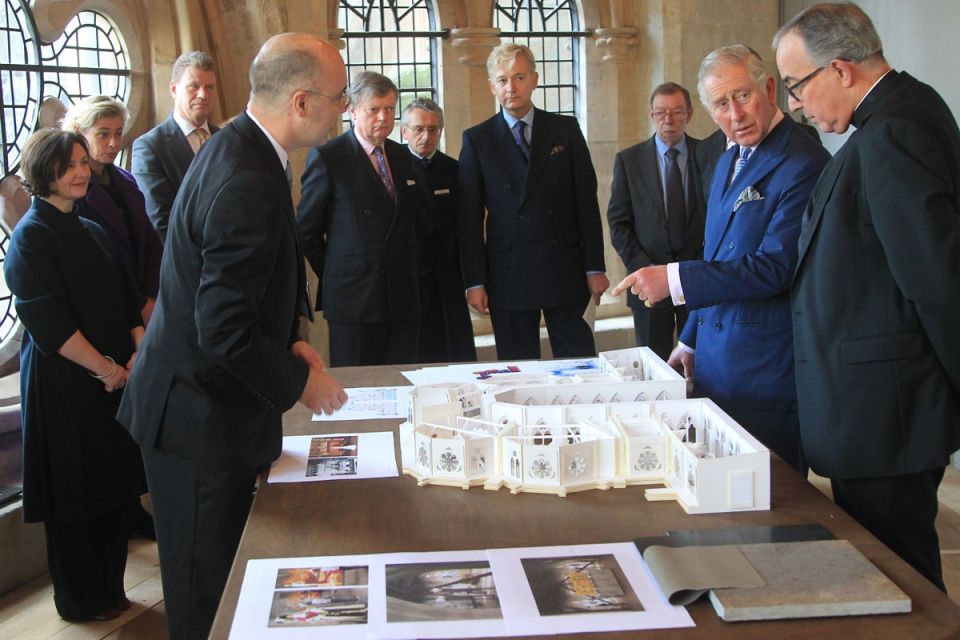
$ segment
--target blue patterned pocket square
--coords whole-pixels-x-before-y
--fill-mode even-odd
[[[746,187],[739,195],[736,200],[733,207],[733,212],[735,212],[739,209],[741,205],[747,202],[762,200],[763,196],[752,185]]]

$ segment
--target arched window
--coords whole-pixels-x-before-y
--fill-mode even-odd
[[[67,106],[88,95],[104,94],[125,102],[129,96],[129,56],[119,31],[109,18],[95,11],[83,11],[74,16],[56,41],[44,44],[37,38],[35,25],[27,3],[22,0],[4,0],[0,18],[0,79],[2,83],[0,102],[2,125],[0,133],[3,149],[3,174],[17,170],[23,144],[37,126],[42,101],[54,97]]]
[[[578,14],[574,0],[497,0],[494,10],[493,26],[501,28],[500,39],[504,42],[514,42],[528,46],[536,58],[539,77],[538,87],[532,96],[536,106],[548,111],[577,116],[579,111],[579,53],[580,39],[590,33],[580,30]]]
[[[377,71],[392,79],[400,90],[398,112],[414,97],[426,97],[438,102],[437,64],[438,39],[445,33],[437,30],[432,2],[428,0],[339,0],[338,24],[344,31],[342,38],[346,46],[341,52],[350,78],[359,71],[366,70]],[[392,137],[400,135],[396,129]],[[344,121],[349,124],[349,113]]]

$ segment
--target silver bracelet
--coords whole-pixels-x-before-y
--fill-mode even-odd
[[[118,366],[113,358],[109,356],[102,356],[111,363],[112,367],[109,373],[102,375],[98,375],[90,371],[90,375],[94,378],[101,381],[105,381],[111,378],[116,372]]]

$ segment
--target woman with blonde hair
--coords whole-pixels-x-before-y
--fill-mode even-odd
[[[96,95],[82,99],[69,108],[61,123],[62,130],[78,132],[85,138],[89,152],[91,175],[86,197],[79,201],[80,215],[101,225],[107,233],[121,263],[132,280],[140,298],[141,312],[145,325],[149,320],[158,291],[162,244],[147,215],[144,196],[132,174],[114,164],[122,148],[122,138],[128,115],[125,104],[106,96]]]

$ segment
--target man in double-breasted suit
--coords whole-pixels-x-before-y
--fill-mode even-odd
[[[534,108],[531,97],[537,83],[535,60],[528,47],[506,42],[493,50],[486,61],[490,87],[502,107],[501,112],[464,132],[460,159],[460,213],[461,259],[469,305],[478,312],[491,315],[498,357],[502,359],[539,359],[539,324],[542,311],[554,357],[575,357],[596,355],[592,331],[582,317],[591,295],[597,302],[608,286],[604,265],[602,228],[596,196],[597,180],[588,149],[576,120]]]
[[[646,266],[702,257],[705,204],[696,158],[699,141],[684,133],[693,111],[688,90],[673,82],[661,84],[653,90],[650,102],[650,117],[656,128],[654,136],[615,155],[610,199],[607,213],[612,243],[629,273]],[[686,305],[673,305],[672,300],[665,300],[650,308],[629,291],[627,305],[632,309],[637,346],[650,346],[665,361],[674,347],[674,333],[683,327],[687,317]]]
[[[305,254],[318,278],[316,310],[322,310],[329,327],[330,358],[332,366],[347,366],[410,363],[417,361],[418,327],[420,313],[416,253],[416,221],[419,204],[409,153],[403,146],[387,138],[393,130],[399,92],[393,82],[382,74],[366,71],[355,75],[348,90],[353,128],[309,153],[304,174],[297,220]]]
[[[457,232],[457,194],[458,162],[437,149],[443,129],[443,112],[435,102],[426,98],[415,98],[404,108],[401,118],[401,134],[408,144],[420,201],[417,236],[421,313],[418,362],[438,362],[476,361],[476,354],[471,319],[466,302],[460,266],[459,243]]]
[[[851,124],[857,128],[825,168],[805,214],[792,293],[798,397],[802,440],[812,470],[831,479],[835,501],[940,589],[944,588],[935,521],[938,509],[937,490],[952,452],[960,448],[960,303],[960,132],[951,111],[934,89],[903,72],[894,71],[883,57],[881,40],[868,16],[854,4],[814,6],[788,22],[774,38],[779,70],[788,89],[790,108],[799,109],[824,132],[844,133]]]
[[[715,170],[708,201],[703,259],[641,269],[616,287],[620,291],[630,286],[640,298],[655,302],[669,295],[676,303],[686,302],[691,313],[669,362],[694,381],[695,393],[711,398],[762,442],[805,476],[806,468],[800,443],[796,406],[789,287],[797,258],[797,241],[804,206],[828,156],[822,146],[776,108],[776,80],[766,74],[761,58],[745,45],[734,45],[714,50],[700,65],[700,98],[727,137],[737,144],[720,157]]]
[[[169,217],[177,192],[196,153],[205,141],[219,129],[208,121],[214,102],[216,91],[216,77],[213,60],[203,51],[191,51],[180,55],[173,65],[170,90],[174,100],[174,110],[168,118],[134,141],[132,152],[132,171],[145,198],[147,213],[161,240],[165,241]]]
[[[141,447],[154,509],[168,628],[172,639],[206,639],[248,514],[257,472],[279,455],[281,448],[281,415],[299,399],[313,411],[332,412],[347,400],[340,385],[324,371],[319,354],[297,335],[298,315],[309,312],[304,266],[293,217],[293,206],[284,167],[290,150],[318,143],[343,110],[340,94],[346,82],[345,68],[337,50],[315,36],[283,33],[265,42],[251,68],[251,97],[246,111],[214,137],[189,170],[173,208],[161,274],[160,295],[121,403],[118,418]]]

